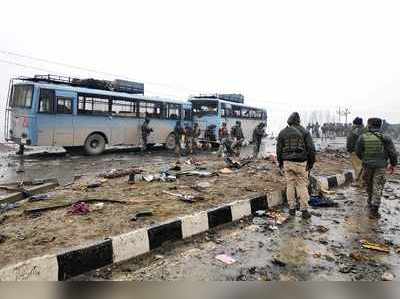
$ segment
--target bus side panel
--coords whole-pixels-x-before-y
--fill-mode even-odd
[[[73,121],[74,131],[74,143],[73,141],[74,146],[83,146],[88,136],[96,132],[103,134],[106,138],[109,143],[111,139],[111,121],[110,117],[106,116],[95,116],[78,114],[74,117]]]
[[[153,129],[153,131],[148,137],[148,143],[151,144],[162,144],[166,143],[167,138],[169,134],[173,132],[177,120],[163,119],[151,118],[150,121],[149,127]],[[145,120],[141,117],[139,125],[140,139],[140,144],[142,144],[141,135],[141,126]]]
[[[73,120],[75,116],[75,110],[77,98],[77,92],[61,91],[56,90],[56,97],[64,97],[72,99],[72,104],[73,110],[71,114],[55,114],[54,131],[54,145],[59,146],[72,146],[74,143],[74,131]]]
[[[37,135],[37,144],[35,145],[42,146],[53,146],[54,144],[54,132],[55,114],[47,113],[37,113],[36,119]]]
[[[124,144],[128,145],[139,146],[141,143],[141,129],[140,131],[141,121],[137,118],[121,118],[123,123],[124,135]]]

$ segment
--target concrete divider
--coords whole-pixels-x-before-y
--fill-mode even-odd
[[[172,242],[188,238],[225,224],[250,216],[258,210],[263,210],[282,205],[286,196],[284,190],[278,190],[267,194],[256,194],[248,198],[234,201],[216,208],[181,217],[171,221],[140,229],[85,246],[67,250],[55,256],[46,256],[34,258],[0,270],[0,281],[11,281],[22,280],[31,281],[40,280],[44,281],[63,280],[115,263],[119,263],[137,257],[161,246],[166,242]],[[335,176],[314,178],[324,187],[334,188],[354,180],[354,172],[347,172]]]

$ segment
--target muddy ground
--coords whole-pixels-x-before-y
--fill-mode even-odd
[[[63,249],[130,231],[142,227],[230,202],[255,193],[275,190],[284,188],[284,182],[275,163],[265,160],[257,161],[231,173],[202,178],[198,176],[180,176],[176,182],[139,182],[132,185],[128,183],[128,177],[103,180],[101,186],[94,188],[85,188],[94,180],[99,180],[98,175],[117,168],[122,169],[139,166],[147,174],[159,173],[161,169],[175,165],[176,159],[172,154],[163,151],[156,151],[148,154],[132,153],[115,153],[97,157],[84,157],[80,156],[28,158],[25,161],[25,172],[21,174],[25,179],[51,177],[55,175],[60,178],[60,173],[69,177],[64,179],[68,183],[74,175],[83,175],[80,179],[65,187],[59,187],[52,192],[48,193],[49,199],[39,202],[31,203],[24,200],[19,207],[1,215],[1,234],[4,236],[0,244],[1,255],[0,268],[45,253],[56,253]],[[63,203],[69,203],[87,198],[119,200],[124,203],[105,203],[103,207],[99,207],[94,203],[89,204],[90,211],[87,215],[79,216],[68,214],[69,207],[36,213],[27,214],[25,210]],[[319,175],[328,175],[342,172],[350,167],[346,157],[333,151],[319,155],[314,174]],[[200,168],[212,172],[217,172],[226,166],[222,160],[212,153],[200,153],[194,157]],[[163,191],[188,195],[199,195],[204,198],[193,203],[184,202],[173,196],[163,193]],[[135,213],[148,209],[152,211],[153,215],[132,221],[132,217]],[[186,164],[187,158],[181,158],[183,170],[197,168],[194,164]],[[193,188],[200,182],[208,182],[211,186],[200,191]],[[42,177],[37,176],[43,172],[43,168],[48,169],[48,173]],[[243,155],[250,153],[251,148],[247,148]]]
[[[298,217],[283,224],[273,231],[265,216],[249,218],[217,230],[211,231],[193,239],[180,242],[171,246],[167,246],[143,257],[122,264],[109,267],[75,278],[75,280],[84,280],[161,281],[165,280],[246,281],[378,281],[386,279],[400,280],[400,226],[398,222],[400,207],[400,199],[391,200],[393,193],[400,194],[399,173],[393,182],[388,184],[381,209],[382,216],[380,220],[369,219],[366,207],[366,193],[353,187],[339,190],[332,196],[340,205],[336,208],[324,208],[312,209],[313,216],[311,220],[305,221]],[[364,240],[376,243],[389,252],[384,252],[363,248]],[[235,262],[229,265],[215,258],[223,253],[233,258]]]

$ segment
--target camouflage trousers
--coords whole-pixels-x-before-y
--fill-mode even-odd
[[[379,207],[381,203],[381,199],[385,183],[386,183],[386,168],[370,168],[364,167],[363,173],[364,183],[367,189],[368,197],[368,203],[370,206]]]
[[[295,209],[297,204],[296,203],[296,193],[299,198],[300,208],[302,210],[308,209],[309,194],[308,191],[308,173],[306,170],[306,166],[307,162],[298,162],[284,161],[284,170],[287,187],[287,198],[289,209]]]

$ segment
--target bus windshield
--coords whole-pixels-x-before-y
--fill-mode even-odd
[[[33,89],[33,85],[14,85],[13,87],[10,105],[12,107],[31,108],[32,103]]]
[[[192,104],[193,113],[195,116],[212,115],[216,115],[218,112],[218,103],[217,101],[209,100],[203,100],[201,101],[193,101]]]

